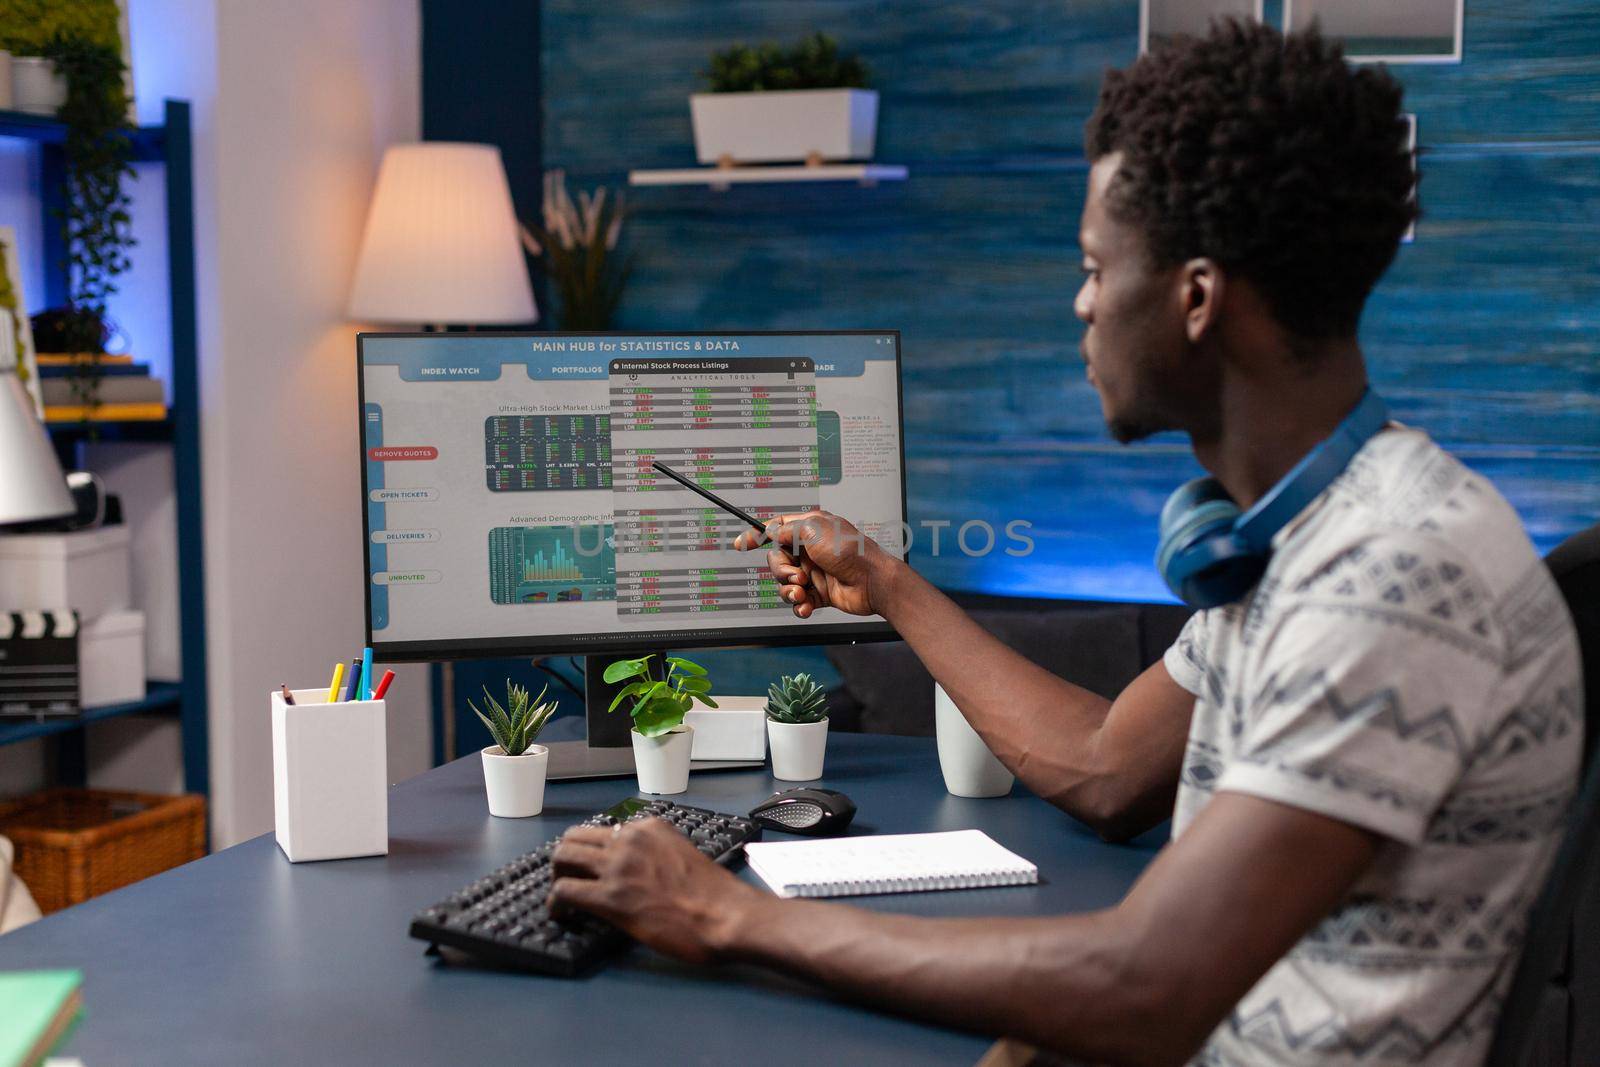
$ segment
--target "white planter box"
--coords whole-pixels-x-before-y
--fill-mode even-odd
[[[294,862],[387,854],[387,779],[385,701],[354,701],[326,704],[327,687],[294,690],[295,706],[286,705],[280,691],[271,692],[275,818],[276,840],[286,857]]]
[[[130,607],[129,528],[124,524],[64,533],[37,533],[0,536],[0,609],[76,610],[85,624],[108,612]]]
[[[20,111],[54,117],[66,101],[68,89],[65,77],[59,73],[54,61],[34,56],[27,57],[11,56],[10,68],[11,107]]]
[[[1005,796],[1012,790],[1014,776],[992,753],[945,691],[935,683],[935,708],[937,749],[942,773],[948,792],[957,797],[984,798]]]
[[[481,753],[488,806],[491,815],[504,818],[523,818],[539,815],[542,811],[548,764],[548,748],[534,744],[518,757],[507,756],[499,745],[487,746]]]
[[[701,164],[715,164],[726,158],[736,163],[800,162],[814,156],[823,160],[870,160],[874,154],[878,95],[874,90],[827,89],[732,93],[692,93],[690,103],[697,157]]]
[[[630,731],[634,754],[638,788],[641,793],[662,795],[684,793],[687,788],[690,758],[693,745],[693,727],[681,725],[671,732],[647,738],[634,730]]]
[[[764,760],[766,755],[765,704],[767,698],[760,696],[715,696],[719,708],[713,709],[698,703],[685,716],[685,723],[693,728],[692,760]]]
[[[145,660],[145,615],[136,610],[116,610],[81,625],[79,640],[80,688],[80,706],[86,709],[138,700],[146,695]]]
[[[769,719],[766,724],[770,734],[773,778],[786,781],[812,781],[821,777],[824,765],[828,724],[827,718],[815,723],[780,723]]]

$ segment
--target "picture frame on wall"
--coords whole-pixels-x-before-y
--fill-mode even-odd
[[[8,225],[0,225],[0,306],[12,313],[15,333],[16,353],[19,377],[33,401],[38,416],[43,419],[44,409],[38,369],[22,280],[15,227]]]
[[[1140,0],[1139,51],[1142,56],[1153,45],[1158,45],[1178,34],[1205,35],[1213,18],[1233,16],[1263,21],[1264,15],[1264,0]]]
[[[1465,0],[1407,0],[1403,4],[1389,0],[1284,0],[1284,24],[1287,32],[1303,31],[1317,21],[1325,36],[1342,40],[1347,58],[1352,62],[1419,63],[1460,63],[1462,58]]]

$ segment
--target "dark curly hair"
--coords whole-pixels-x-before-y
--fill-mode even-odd
[[[1255,283],[1286,330],[1305,339],[1353,336],[1365,299],[1395,256],[1401,236],[1418,213],[1399,84],[1381,67],[1350,68],[1338,43],[1325,40],[1316,29],[1285,36],[1259,22],[1219,19],[1205,37],[1178,37],[1138,59],[1129,69],[1106,73],[1097,108],[1087,123],[1086,146],[1091,160],[1121,151],[1121,165],[1106,194],[1114,216],[1141,229],[1156,263],[1165,266],[1204,255]]]

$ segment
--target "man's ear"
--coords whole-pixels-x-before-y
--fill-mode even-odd
[[[1189,260],[1180,269],[1180,294],[1187,338],[1192,343],[1198,343],[1214,330],[1219,319],[1226,282],[1220,266],[1213,260],[1202,257]]]

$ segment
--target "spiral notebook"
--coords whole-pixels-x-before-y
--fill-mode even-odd
[[[978,829],[930,833],[850,837],[806,841],[750,843],[745,849],[748,865],[779,897],[825,897],[1037,884],[1037,866],[1006,849]]]

